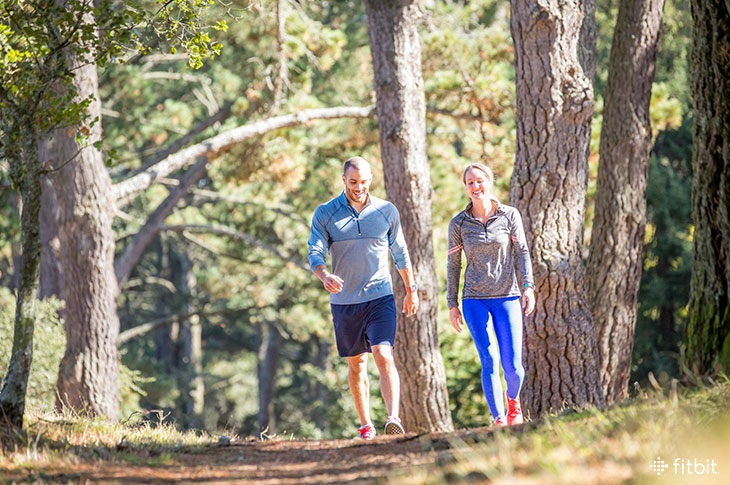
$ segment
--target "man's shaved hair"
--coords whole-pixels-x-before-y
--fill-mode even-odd
[[[356,156],[349,159],[344,163],[344,167],[343,174],[347,173],[348,169],[353,168],[359,171],[365,169],[372,172],[369,162],[363,158],[358,156]]]

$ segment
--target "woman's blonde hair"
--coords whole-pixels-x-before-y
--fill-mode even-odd
[[[464,184],[466,184],[466,175],[468,171],[473,170],[480,170],[486,175],[490,185],[492,185],[494,181],[494,178],[492,170],[484,164],[479,162],[477,162],[469,165],[465,168],[463,174],[462,179]]]

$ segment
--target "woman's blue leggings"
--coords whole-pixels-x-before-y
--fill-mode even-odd
[[[524,369],[522,363],[522,314],[519,296],[505,298],[487,299],[463,299],[462,303],[464,319],[471,333],[482,364],[482,388],[494,420],[505,417],[502,386],[499,372],[500,356],[507,386],[508,394],[511,399],[518,397],[524,378]]]

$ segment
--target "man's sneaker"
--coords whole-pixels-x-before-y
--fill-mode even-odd
[[[507,391],[505,391],[505,396],[507,403],[508,407],[507,416],[507,421],[509,425],[520,425],[524,422],[523,418],[523,414],[521,409],[521,405],[519,397],[512,399],[509,398]]]
[[[406,434],[399,418],[395,416],[389,416],[386,421],[385,427],[385,431],[384,431],[386,435],[399,435]]]
[[[360,437],[365,440],[372,440],[376,437],[376,432],[375,427],[371,424],[366,424],[359,428]]]
[[[498,427],[506,427],[508,426],[504,419],[505,418],[500,417],[495,420],[495,426]]]

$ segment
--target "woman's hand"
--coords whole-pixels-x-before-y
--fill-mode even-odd
[[[453,328],[459,333],[461,333],[461,326],[464,325],[461,313],[458,307],[453,307],[449,309],[449,317]]]
[[[536,298],[533,287],[528,287],[523,291],[522,308],[523,306],[525,316],[529,315],[533,312],[535,305]]]

